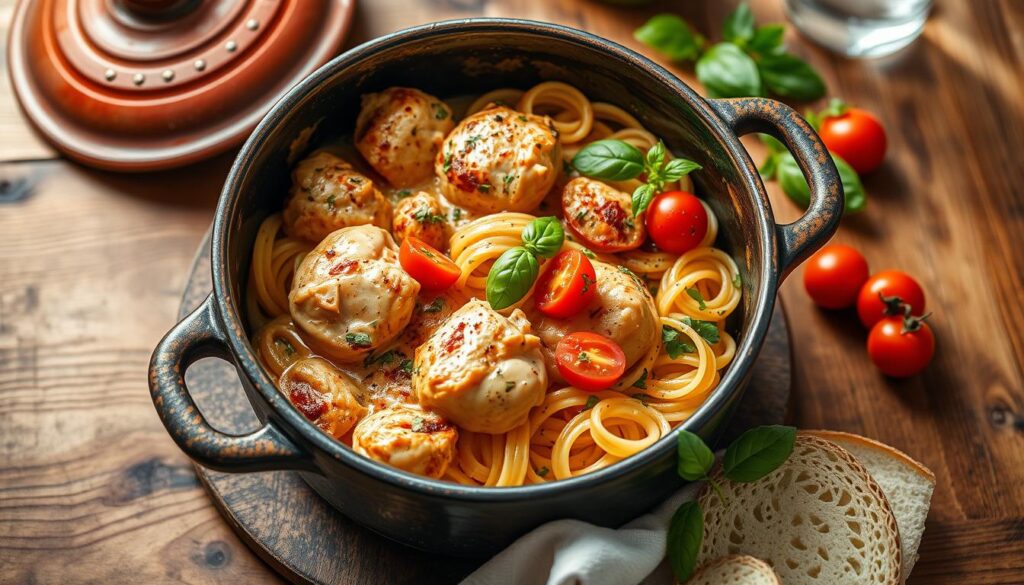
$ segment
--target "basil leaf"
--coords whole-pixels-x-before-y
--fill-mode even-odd
[[[748,5],[744,2],[739,5],[726,19],[723,24],[723,36],[725,40],[735,44],[743,45],[754,36],[755,32],[754,28],[755,24],[754,16]]]
[[[781,188],[788,197],[802,207],[808,207],[810,200],[810,192],[809,187],[795,159],[789,152],[779,155],[777,177]],[[855,170],[839,157],[832,153],[832,158],[840,175],[845,197],[845,213],[857,213],[865,209],[867,201],[867,196],[864,188]]]
[[[796,427],[772,425],[753,428],[744,433],[727,448],[723,458],[723,473],[728,479],[738,482],[751,482],[759,480],[775,470],[787,460],[794,447],[796,436]]]
[[[844,208],[846,213],[857,213],[862,211],[866,208],[867,202],[867,195],[864,187],[857,173],[847,162],[837,155],[830,153],[837,168],[843,186],[845,202]]]
[[[698,79],[705,87],[709,96],[715,98],[762,96],[764,92],[756,62],[735,45],[730,43],[721,43],[713,46],[697,61],[696,72]]]
[[[575,169],[585,176],[600,179],[618,181],[631,179],[636,177],[644,171],[644,154],[634,146],[621,140],[607,139],[593,142],[584,147],[573,157],[572,164]]]
[[[704,526],[703,515],[698,503],[694,500],[682,504],[673,515],[671,519],[667,536],[667,555],[676,582],[683,583],[691,576],[696,566],[703,539]]]
[[[529,291],[537,277],[539,270],[539,265],[533,254],[523,247],[516,247],[508,250],[501,255],[492,266],[489,272],[486,283],[486,298],[493,309],[499,310],[509,307],[523,298]]]
[[[768,90],[780,96],[807,101],[818,99],[824,95],[826,90],[824,82],[814,69],[805,61],[789,53],[764,55],[756,64],[762,79]]]
[[[522,240],[526,249],[537,256],[546,258],[550,258],[556,255],[562,247],[564,240],[564,229],[556,217],[550,216],[535,219],[526,226],[522,233]]]
[[[671,182],[676,181],[694,171],[702,169],[701,165],[693,161],[686,159],[677,158],[668,162],[661,173],[660,178],[666,182]]]
[[[785,26],[781,24],[769,24],[757,28],[752,37],[746,44],[746,49],[761,55],[766,55],[779,52],[782,46],[784,36]]]
[[[677,450],[678,455],[677,464],[677,471],[682,478],[692,482],[703,478],[708,474],[714,463],[714,456],[711,450],[699,436],[691,432],[681,429],[679,432]]]
[[[659,141],[649,149],[646,155],[646,164],[645,169],[649,175],[653,173],[658,173],[665,164],[666,154],[666,150],[663,142]]]
[[[675,359],[685,353],[695,353],[698,349],[691,343],[689,343],[689,339],[674,328],[663,325],[662,336],[663,346],[671,359]]]
[[[646,23],[634,31],[633,35],[635,39],[666,55],[670,59],[676,61],[692,60],[698,57],[700,49],[699,37],[695,35],[686,21],[673,14],[658,14],[649,19]]]
[[[788,152],[787,147],[781,141],[770,135],[766,134],[757,134],[762,143],[766,145],[770,152]]]
[[[715,322],[693,319],[685,315],[680,321],[694,329],[698,334],[710,344],[718,343],[720,339],[720,332]]]
[[[636,217],[649,206],[655,195],[655,189],[653,185],[646,183],[637,187],[632,194],[632,208],[633,216]]]
[[[780,155],[777,153],[771,153],[765,160],[759,168],[758,170],[763,180],[771,180],[776,174],[778,167]]]

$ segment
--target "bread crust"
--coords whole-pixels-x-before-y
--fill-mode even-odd
[[[828,440],[838,439],[861,445],[865,447],[883,452],[902,462],[926,479],[934,486],[937,478],[931,470],[902,451],[883,443],[857,434],[839,431],[819,430],[801,430],[800,434],[822,438]]]

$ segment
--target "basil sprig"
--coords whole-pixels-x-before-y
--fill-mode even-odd
[[[810,202],[810,189],[796,160],[781,142],[769,135],[761,135],[762,142],[766,144],[769,150],[769,156],[758,170],[765,180],[777,179],[782,190],[789,198],[802,207],[807,207]],[[863,211],[867,204],[867,194],[857,172],[839,156],[830,153],[838,171],[845,196],[845,213],[857,213]]]
[[[711,97],[732,97],[763,96],[768,92],[780,96],[800,100],[814,100],[824,95],[826,88],[822,79],[808,63],[786,51],[783,43],[785,27],[779,24],[757,25],[748,4],[743,3],[724,21],[722,31],[723,43],[712,44],[695,32],[687,22],[673,14],[658,14],[633,32],[635,38],[665,55],[673,61],[696,61],[695,73]]]
[[[757,481],[773,472],[787,460],[795,445],[796,428],[787,426],[774,425],[751,428],[728,446],[723,457],[722,475],[730,481],[743,482]],[[681,505],[671,519],[668,534],[668,558],[677,582],[685,582],[692,574],[696,566],[703,538],[703,514],[697,501],[690,501]],[[708,482],[724,505],[731,505],[723,493],[719,484],[710,474],[716,460],[711,450],[698,435],[681,428],[678,435],[677,456],[677,471],[682,478],[691,481],[703,480]]]
[[[703,168],[697,163],[688,159],[670,158],[664,144],[660,141],[649,149],[646,155],[633,145],[617,139],[606,139],[593,142],[584,147],[573,157],[572,166],[581,174],[588,177],[605,180],[618,181],[633,179],[644,174],[644,183],[637,187],[632,194],[632,213],[635,218],[648,207],[654,196],[663,190],[665,185],[678,180],[690,173]]]
[[[525,248],[539,257],[550,258],[556,255],[562,247],[564,240],[564,230],[556,216],[538,218],[531,222],[524,230],[521,237]]]
[[[619,181],[631,179],[642,173],[644,169],[644,157],[642,152],[636,147],[624,141],[612,139],[594,141],[582,149],[573,157],[572,165],[581,173],[587,176],[606,180]]]
[[[494,310],[502,310],[516,303],[528,293],[539,273],[539,264],[534,254],[524,247],[514,247],[504,252],[495,262],[490,269],[486,283],[486,298]]]
[[[534,220],[524,228],[521,237],[523,245],[506,250],[493,264],[488,274],[485,290],[487,300],[493,309],[501,310],[513,305],[524,297],[532,287],[539,273],[539,264],[538,257],[549,258],[558,253],[564,243],[564,230],[556,217],[542,217]]]

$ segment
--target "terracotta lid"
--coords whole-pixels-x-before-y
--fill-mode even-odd
[[[11,25],[8,56],[11,80],[22,107],[40,132],[66,155],[91,166],[122,171],[143,171],[178,166],[217,154],[242,140],[282,93],[337,53],[352,20],[354,0],[20,0]]]

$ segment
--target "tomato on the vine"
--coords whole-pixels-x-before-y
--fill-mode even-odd
[[[402,268],[425,288],[431,290],[440,290],[448,288],[456,282],[460,276],[461,271],[453,261],[436,249],[415,237],[409,236],[404,239],[399,250],[399,261]]]
[[[656,195],[645,212],[645,224],[650,238],[662,250],[676,254],[682,254],[700,245],[707,233],[708,227],[708,216],[703,204],[694,194],[682,191],[669,191]]]
[[[924,369],[933,357],[935,345],[934,337],[929,325],[924,321],[924,317],[908,317],[888,316],[878,321],[870,331],[867,344],[868,353],[875,366],[886,375],[894,377],[906,377],[914,375]]]
[[[596,294],[596,274],[592,263],[579,250],[569,249],[559,253],[546,263],[537,282],[535,290],[535,301],[537,309],[546,315],[557,318],[569,318],[588,306]]]
[[[867,173],[879,167],[884,159],[887,145],[886,133],[881,123],[870,113],[862,109],[840,106],[838,114],[826,114],[821,120],[818,132],[829,151],[839,156],[860,174]]]
[[[624,373],[626,361],[624,352],[616,342],[602,335],[590,332],[576,332],[563,337],[556,346],[555,361],[560,374],[569,384],[583,391],[596,392],[612,386]]]
[[[867,261],[855,248],[841,244],[833,244],[824,247],[809,259],[806,266],[803,280],[805,289],[816,305],[830,309],[842,309],[853,305],[862,286],[869,278],[869,269]]]
[[[857,297],[857,310],[861,323],[869,329],[886,316],[904,316],[903,304],[909,305],[911,315],[925,314],[925,297],[922,289],[915,279],[903,272],[895,270],[883,270],[871,276],[862,286]]]

